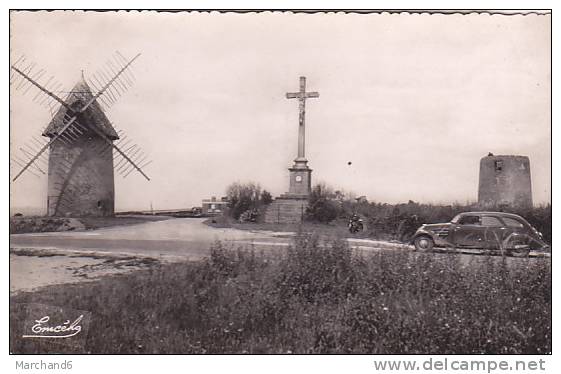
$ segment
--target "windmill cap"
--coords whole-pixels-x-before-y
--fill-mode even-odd
[[[119,138],[113,127],[97,101],[93,101],[85,111],[83,117],[88,119],[87,123],[81,123],[79,124],[86,127],[91,126],[95,126],[105,134],[110,140],[115,140]],[[94,97],[92,93],[91,89],[84,79],[81,79],[68,94],[64,101],[68,106],[73,107],[77,106],[81,108]],[[44,131],[41,135],[51,137],[59,133],[64,125],[64,118],[69,109],[61,105]]]

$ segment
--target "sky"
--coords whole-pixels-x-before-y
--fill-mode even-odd
[[[307,76],[307,90],[320,92],[320,98],[306,101],[306,156],[312,171],[312,184],[321,182],[377,202],[467,203],[477,201],[479,160],[488,153],[525,155],[530,158],[534,204],[551,202],[551,15],[525,15],[353,14],[232,13],[80,12],[11,12],[10,20],[12,61],[23,55],[53,76],[69,91],[80,78],[81,70],[87,78],[107,63],[117,51],[130,58],[143,53],[133,66],[136,82],[106,113],[111,122],[139,144],[152,162],[145,170],[152,180],[148,181],[135,172],[125,178],[115,175],[117,211],[199,207],[202,199],[222,195],[231,182],[256,182],[276,196],[288,190],[288,170],[297,154],[298,102],[285,97],[286,92],[298,91],[299,76]],[[20,91],[11,90],[10,137],[11,153],[40,133],[52,115]],[[26,173],[11,184],[11,207],[45,209],[47,178]],[[19,171],[18,165],[12,165],[11,173]]]

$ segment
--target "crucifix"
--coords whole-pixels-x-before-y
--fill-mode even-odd
[[[298,156],[296,161],[306,161],[305,156],[305,105],[306,99],[311,98],[319,98],[319,92],[306,92],[306,77],[300,77],[300,91],[293,93],[287,93],[286,96],[287,99],[297,98],[299,101],[299,126],[298,149]]]

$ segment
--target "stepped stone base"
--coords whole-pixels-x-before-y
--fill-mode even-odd
[[[285,194],[273,201],[268,207],[265,213],[265,218],[264,216],[265,223],[298,223],[302,222],[308,203],[307,196],[296,197]]]

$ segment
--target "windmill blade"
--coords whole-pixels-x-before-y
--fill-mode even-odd
[[[29,74],[32,71],[35,65],[34,63],[30,63],[28,66],[23,69],[25,75]],[[26,85],[29,82],[24,79],[21,79],[15,88],[17,91]]]
[[[24,61],[25,61],[25,57],[26,56],[22,55],[14,62],[13,66],[16,66]],[[15,79],[17,78],[17,74],[15,72],[11,72],[10,77],[10,84],[11,86],[14,82],[15,84]]]
[[[96,92],[100,90],[99,87],[103,87],[102,86],[99,80],[94,73],[92,76],[87,79],[89,86],[93,88]],[[105,111],[110,108],[110,103],[111,103],[108,97],[106,96],[100,96],[98,99],[98,103],[100,103]]]
[[[35,163],[35,162],[52,143],[58,137],[53,137],[49,142],[38,151],[36,155],[31,158],[16,175],[12,180],[13,181],[17,180],[18,177],[24,172],[32,165]]]
[[[61,136],[66,130],[69,127],[77,120],[77,116],[73,116],[62,128],[59,132],[52,137],[49,142],[46,143],[27,163],[13,179],[14,181],[33,164],[34,164],[37,159],[47,150],[52,143],[61,137]]]
[[[45,70],[41,69],[35,74],[35,76],[31,78],[35,81],[39,81],[43,76],[46,72]],[[25,91],[24,90],[23,95],[26,95],[30,90],[33,86],[32,84],[29,84]]]
[[[41,91],[51,98],[55,100],[65,107],[69,109],[71,109],[69,105],[66,103],[59,97],[41,85],[17,67],[13,65],[12,64],[11,69],[12,69]]]
[[[29,75],[36,64],[32,63],[26,68],[22,69],[15,65],[17,63],[21,64],[25,62],[25,58],[21,58],[10,67],[17,73],[25,79],[25,81],[30,83],[37,88],[51,99],[51,101],[47,100],[48,105],[52,106],[52,99],[72,111],[72,108],[67,103],[51,91],[40,84]],[[139,53],[127,63],[100,89],[98,93],[93,96],[79,111],[78,113],[84,112],[89,106],[110,89],[121,94],[123,88],[117,89],[117,83],[119,78],[141,54]],[[17,89],[24,87],[21,81],[16,88]],[[42,105],[45,101],[41,101]],[[44,72],[40,75],[43,76]],[[111,100],[114,101],[115,97]]]
[[[117,64],[122,65],[122,64],[126,64],[127,60],[119,51],[116,51],[116,53],[114,57]],[[128,79],[132,84],[135,80],[136,82],[136,78],[133,73],[132,69],[130,69],[126,71],[124,75],[126,79]]]
[[[79,112],[83,112],[98,98],[104,94],[107,90],[112,89],[116,90],[115,83],[117,80],[131,65],[141,54],[139,53],[134,57],[119,70],[101,89],[101,90],[90,99]]]
[[[19,159],[20,158],[12,157],[10,161],[22,167],[26,164]],[[39,175],[31,171],[29,173],[38,178],[40,177]]]
[[[145,162],[148,156],[142,153],[142,151],[132,160],[134,160],[136,164],[140,165]],[[134,170],[134,168],[128,167],[121,171],[121,175],[125,176],[127,175]]]
[[[112,140],[107,137],[101,130],[94,126],[92,126],[91,129],[106,142],[114,149],[118,152],[120,156],[124,158],[127,162],[143,176],[149,181],[151,180],[134,161],[124,152],[115,144],[114,144]]]
[[[148,180],[150,180],[150,178],[142,171],[142,167],[137,164],[138,158],[137,161],[133,161],[137,152],[136,150],[132,155],[128,155],[124,152],[118,147],[119,146],[113,145],[113,146],[116,150],[126,161],[126,162],[118,168],[122,169],[123,170],[117,172],[124,174],[126,169],[130,174],[131,171],[136,170]]]
[[[137,170],[134,165],[136,164],[139,169],[145,169],[143,168],[151,162],[146,162],[148,157],[140,147],[124,133],[121,129],[117,131],[120,140],[115,141],[114,145],[120,149],[121,153],[117,152],[114,158],[114,170],[124,178],[135,170]],[[102,151],[102,155],[109,150],[113,150],[113,147],[108,147]],[[121,155],[127,155],[128,159]]]
[[[12,159],[14,163],[22,167],[26,167],[26,165],[32,166],[34,170],[39,172],[44,175],[47,173],[42,169],[48,169],[48,160],[44,157],[44,153],[35,158],[33,156],[37,153],[37,149],[42,148],[46,142],[44,142],[34,137],[32,137],[30,142],[23,143],[21,147],[18,147],[19,151],[21,152],[19,157],[13,154]],[[33,159],[33,161],[29,160]]]
[[[139,151],[140,153],[140,148],[137,147],[135,150],[128,154],[127,155],[131,161],[133,161],[137,158]],[[117,170],[118,173],[124,172],[130,168],[130,163],[124,162]]]
[[[10,85],[17,91],[21,92],[25,96],[31,91],[32,101],[36,102],[45,107],[52,113],[55,106],[59,103],[64,105],[60,97],[55,92],[64,85],[52,80],[55,78],[47,74],[46,70],[42,69],[36,69],[36,64],[32,62],[30,63],[22,56],[11,65],[11,69]]]
[[[27,150],[23,149],[25,148],[20,148],[20,151],[25,155],[28,157],[32,157],[33,155],[32,153]],[[33,165],[38,171],[44,175],[47,173],[41,169],[37,163],[33,163]]]
[[[140,168],[145,168],[145,167],[153,162],[153,160],[151,160],[144,163],[145,164],[140,165]],[[125,178],[133,171],[135,170],[133,169],[131,169],[128,173],[123,176],[123,178]]]
[[[134,82],[131,65],[141,54],[136,55],[131,61],[127,61],[117,50],[112,60],[108,60],[104,66],[93,74],[88,77],[87,81],[95,90],[102,94],[97,97],[98,101],[102,106],[104,110],[109,110],[116,102],[120,96],[124,94],[127,90],[133,86]]]
[[[150,182],[150,178],[143,172],[141,167],[139,166],[129,157],[117,146],[113,144],[111,144],[116,151],[133,167],[131,170],[136,170]]]
[[[32,166],[39,171],[44,174],[46,173],[37,165],[39,161],[46,166],[48,166],[48,160],[43,157],[45,152],[50,146],[54,142],[58,140],[70,146],[75,141],[86,132],[85,127],[78,123],[76,116],[71,117],[67,116],[64,120],[68,121],[63,127],[60,132],[54,135],[49,141],[44,143],[40,140],[32,136],[32,141],[31,145],[27,145],[28,149],[20,148],[20,149],[27,158],[31,158],[26,161],[19,160],[18,165],[23,166],[22,170],[12,179],[14,181],[29,168]],[[58,164],[65,163],[64,158]],[[37,146],[40,150],[36,150]],[[67,168],[71,168],[70,164]]]

